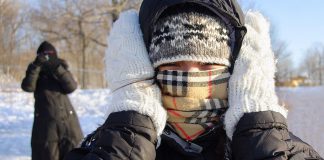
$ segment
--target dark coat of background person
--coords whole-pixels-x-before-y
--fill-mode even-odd
[[[184,152],[182,148],[171,140],[164,138],[166,133],[162,134],[161,144],[158,146],[157,134],[152,121],[149,117],[138,113],[134,111],[124,111],[110,114],[104,124],[91,134],[87,136],[86,140],[82,143],[81,147],[73,150],[68,154],[65,160],[118,160],[122,159],[139,160],[220,160],[224,159],[229,160],[252,160],[256,159],[269,160],[287,160],[322,159],[311,146],[303,142],[288,131],[286,119],[279,113],[270,111],[251,113],[245,113],[238,123],[237,128],[230,143],[227,137],[223,126],[209,132],[208,134],[193,141],[194,143],[203,147],[203,151],[199,154],[190,152]],[[235,48],[232,57],[234,62],[240,49],[246,30],[243,25],[244,21],[243,14],[235,0],[144,0],[141,7],[140,14],[140,23],[146,45],[148,48],[152,31],[151,27],[162,13],[166,9],[175,5],[187,3],[194,3],[205,6],[231,20],[237,30],[235,35],[236,39]]]
[[[44,71],[38,66],[31,63],[26,72],[26,76],[23,80],[21,86],[24,91],[30,92],[34,92],[35,103],[34,122],[32,132],[32,138],[31,142],[34,152],[37,153],[38,147],[44,146],[54,150],[52,153],[59,152],[59,158],[55,159],[63,159],[63,156],[70,150],[79,144],[83,137],[79,122],[77,116],[67,95],[67,94],[71,93],[77,88],[77,84],[74,80],[70,72],[67,70],[68,66],[64,60],[58,59],[62,62],[57,69],[52,73],[48,71]],[[42,153],[43,149],[39,148],[40,152],[36,155],[33,154],[33,160],[38,158],[36,157],[44,157],[41,155],[54,156],[47,153]]]

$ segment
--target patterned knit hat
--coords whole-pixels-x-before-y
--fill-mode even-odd
[[[160,18],[154,27],[149,52],[149,56],[155,68],[163,64],[181,61],[195,61],[207,63],[220,64],[230,66],[231,45],[230,34],[229,30],[224,22],[218,16],[207,11],[208,9],[204,8],[204,10],[200,9],[194,9],[177,9],[176,11],[170,12],[166,15],[161,17]]]

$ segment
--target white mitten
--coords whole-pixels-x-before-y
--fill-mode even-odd
[[[244,39],[240,53],[235,63],[233,73],[229,82],[229,108],[225,115],[225,127],[227,135],[231,140],[237,124],[244,113],[264,111],[273,111],[281,113],[285,117],[287,117],[287,110],[283,107],[279,105],[277,96],[275,92],[275,84],[274,77],[276,68],[274,54],[271,48],[271,42],[269,32],[270,23],[258,12],[254,12],[248,11],[244,20],[246,21],[247,33]]]
[[[154,70],[147,53],[140,27],[138,14],[134,9],[121,13],[119,19],[115,22],[108,38],[108,47],[106,51],[105,61],[106,65],[106,76],[109,88],[112,90],[110,103],[108,107],[108,115],[113,112],[128,111],[136,111],[142,114],[149,116],[152,120],[159,136],[162,132],[166,123],[167,116],[166,112],[161,103],[161,92],[157,85],[153,84]]]

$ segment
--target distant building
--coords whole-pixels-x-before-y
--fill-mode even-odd
[[[308,80],[308,77],[304,76],[294,76],[296,77],[291,77],[290,80],[285,81],[281,82],[277,81],[276,84],[276,86],[281,87],[291,87],[306,86],[312,86],[312,84],[310,80]]]

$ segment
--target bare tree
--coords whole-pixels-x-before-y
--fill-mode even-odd
[[[287,45],[284,41],[276,40],[276,42],[273,42],[273,47],[272,45],[273,51],[277,60],[277,66],[276,64],[277,69],[276,76],[276,80],[281,82],[290,80],[294,75],[295,77],[294,73],[295,71],[294,64],[291,58],[291,54],[287,49]]]
[[[61,53],[72,54],[73,60],[69,61],[75,61],[77,68],[81,68],[81,72],[78,72],[78,79],[81,80],[81,88],[87,88],[87,84],[93,76],[87,75],[85,71],[95,69],[103,70],[103,63],[102,61],[105,48],[107,47],[106,38],[109,32],[113,21],[116,20],[120,12],[129,8],[138,7],[139,1],[123,0],[113,0],[109,1],[105,0],[98,0],[94,1],[90,0],[56,0],[58,1],[50,0],[40,1],[40,7],[33,8],[31,12],[31,21],[35,29],[41,34],[43,38],[55,43],[61,49]]]
[[[288,51],[287,46],[288,46],[286,42],[278,38],[276,27],[274,24],[272,24],[270,29],[270,33],[271,39],[272,49],[277,60],[277,65],[276,63],[277,71],[275,77],[276,75],[276,82],[282,82],[289,81],[293,76],[297,76],[295,74],[295,69],[294,64],[291,58],[291,52]]]
[[[103,62],[104,52],[107,47],[106,38],[110,30],[112,24],[118,17],[121,11],[131,8],[138,9],[142,0],[98,0],[94,1],[90,0],[46,0],[38,1],[36,6],[27,6],[19,0],[0,0],[0,74],[4,73],[9,74],[19,81],[23,75],[27,65],[35,56],[35,51],[41,40],[49,40],[58,48],[60,56],[69,61],[72,70],[80,83],[82,88],[93,87],[102,87],[107,86],[104,75],[104,64]]]
[[[324,83],[324,45],[319,43],[315,44],[307,50],[305,55],[306,55],[303,61],[303,64],[301,64],[300,69],[302,71],[306,73],[314,85],[323,85]]]
[[[21,14],[20,12],[21,10],[19,1],[4,0],[0,0],[0,65],[5,66],[7,67],[1,67],[3,73],[4,71],[7,75],[11,73],[11,69],[9,66],[14,63],[15,59],[13,54],[17,54],[17,49],[20,43],[23,38],[22,33],[19,33],[22,27],[24,22],[24,18]]]

